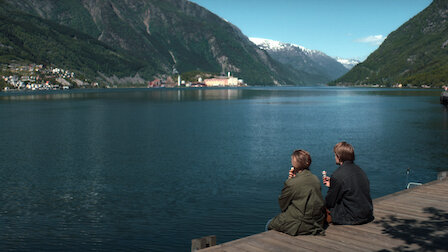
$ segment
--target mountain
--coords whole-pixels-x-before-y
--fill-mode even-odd
[[[346,68],[349,70],[353,68],[353,67],[361,62],[362,61],[360,61],[356,59],[346,59],[338,57],[334,58]]]
[[[53,22],[12,9],[6,4],[0,3],[0,63],[9,63],[18,61],[28,63],[51,64],[67,69],[76,69],[81,75],[90,76],[95,76],[100,73],[119,76],[130,76],[141,70],[145,67],[145,62],[131,57],[119,50],[114,49],[107,45],[85,34],[69,28],[61,26]]]
[[[342,64],[335,59],[319,51],[305,48],[303,46],[266,39],[258,38],[250,38],[250,40],[260,48],[268,52],[269,55],[276,60],[284,64],[291,66],[302,74],[303,78],[306,78],[308,84],[325,84],[330,81],[334,80],[348,72],[348,69]]]
[[[115,75],[122,77],[136,75],[148,80],[157,76],[170,75],[177,72],[199,71],[217,73],[230,71],[236,76],[243,79],[250,84],[304,84],[299,72],[274,60],[264,51],[255,46],[238,28],[202,7],[186,0],[67,0],[63,1],[43,0],[0,0],[5,12],[15,12],[14,16],[1,16],[9,26],[14,22],[15,30],[24,29],[29,36],[18,36],[15,41],[4,41],[10,47],[17,48],[25,44],[23,38],[33,42],[33,37],[42,38],[47,33],[67,34],[72,37],[59,40],[51,38],[60,49],[55,57],[43,56],[47,62],[69,65],[73,55],[86,54],[84,59],[79,58],[78,62],[83,62],[85,58],[93,59],[90,55],[91,47],[84,50],[71,50],[67,55],[64,50],[73,46],[72,42],[90,44],[102,47],[117,60],[122,59],[117,65],[121,70],[116,75],[115,70],[102,67],[103,60],[96,62],[97,68],[91,69],[87,72],[102,72],[109,76]],[[41,46],[22,48],[32,54],[46,54],[42,50],[46,51],[50,50]],[[131,61],[129,66],[122,65],[127,61]],[[14,18],[21,21],[15,23]],[[28,17],[31,22],[25,22]],[[83,70],[78,67],[73,70]],[[89,67],[96,64],[92,62]]]
[[[448,1],[444,0],[434,0],[429,6],[390,34],[377,50],[372,53],[365,61],[355,66],[350,72],[333,82],[332,85],[345,85],[378,84],[389,86],[397,84],[410,85],[415,86],[426,85],[437,87],[448,84]]]

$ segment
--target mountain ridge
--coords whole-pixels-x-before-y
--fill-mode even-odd
[[[119,76],[128,76],[133,75],[131,69],[142,69],[144,63],[125,54],[122,51],[114,49],[99,41],[87,35],[70,28],[63,27],[53,22],[9,8],[7,5],[2,3],[0,7],[0,42],[0,62],[6,64],[18,61],[43,64],[49,65],[53,64],[66,69],[76,69],[84,75],[91,76],[101,73]]]
[[[357,65],[349,72],[340,78],[329,84],[332,85],[369,85],[376,84],[388,86],[400,85],[417,86],[425,86],[440,87],[448,84],[448,37],[444,34],[448,34],[448,2],[441,0],[434,0],[429,6],[387,36],[386,40],[363,62]]]
[[[290,66],[302,73],[308,84],[322,85],[334,80],[348,72],[348,69],[342,64],[335,59],[318,50],[312,50],[299,45],[277,41],[269,39],[257,38],[250,38],[250,40],[256,44],[260,49],[267,51],[270,56],[276,60],[282,63]]]
[[[28,0],[19,1],[5,0],[3,1],[30,14],[89,35],[115,50],[121,51],[140,62],[146,62],[141,71],[134,72],[147,79],[163,75],[169,75],[177,72],[200,71],[217,73],[230,71],[247,82],[253,84],[269,85],[296,84],[304,84],[300,74],[292,68],[284,65],[272,59],[268,54],[251,43],[247,37],[235,26],[197,4],[184,0],[130,0],[126,1],[112,0],[76,0],[58,1],[44,0],[40,1]]]

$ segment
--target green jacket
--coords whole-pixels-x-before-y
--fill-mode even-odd
[[[295,175],[297,176],[286,180],[280,196],[279,197],[279,204],[282,212],[271,220],[268,226],[268,229],[272,229],[295,236],[295,235],[316,234],[322,232],[325,215],[324,201],[321,192],[320,180],[307,169]]]

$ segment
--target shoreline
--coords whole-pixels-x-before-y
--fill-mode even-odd
[[[290,88],[332,88],[339,89],[352,88],[367,89],[390,90],[413,90],[424,91],[422,90],[435,91],[439,90],[442,88],[428,87],[387,87],[365,86],[332,86],[328,85],[308,86],[282,85],[275,86],[273,85],[249,85],[245,86],[231,86],[209,87],[185,87],[181,86],[169,87],[146,87],[132,86],[126,87],[92,88],[81,88],[59,89],[45,89],[39,90],[17,89],[1,90],[0,95],[5,94],[19,95],[46,94],[64,93],[79,92],[79,91],[86,92],[92,92],[108,90],[135,90],[139,89],[144,90],[197,90],[206,89],[210,90],[231,89],[241,89],[264,88],[276,88],[280,89],[285,88],[285,89]]]

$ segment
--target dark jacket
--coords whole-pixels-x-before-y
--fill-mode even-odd
[[[297,176],[286,180],[280,196],[279,197],[279,203],[282,213],[273,218],[269,224],[267,229],[272,229],[292,235],[312,234],[316,234],[323,231],[323,223],[325,216],[324,211],[324,201],[321,192],[320,180],[308,170],[304,170],[303,172],[295,174]]]
[[[361,224],[369,222],[373,220],[373,209],[372,200],[370,194],[370,184],[366,175],[362,169],[350,161],[345,161],[332,175],[330,181],[330,187],[325,198],[326,206],[330,211],[333,224]]]

